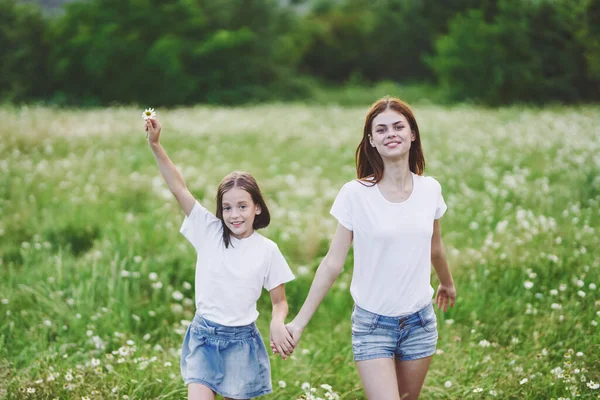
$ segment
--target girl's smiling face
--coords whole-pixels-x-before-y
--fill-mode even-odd
[[[250,194],[245,190],[238,187],[233,187],[223,194],[222,202],[223,220],[225,224],[235,238],[240,239],[248,237],[254,232],[253,224],[256,216],[261,213],[260,205],[254,203]]]

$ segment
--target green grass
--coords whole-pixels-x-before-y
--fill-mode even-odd
[[[370,105],[376,99],[385,95],[392,93],[411,104],[438,104],[450,102],[447,94],[437,86],[425,83],[400,84],[392,81],[382,81],[370,85],[358,82],[349,82],[343,85],[339,86],[330,87],[324,84],[312,83],[308,102],[312,104],[321,104],[325,105],[334,104],[338,104],[343,106],[364,107]]]
[[[187,392],[180,378],[178,353],[187,321],[193,318],[194,251],[178,232],[183,215],[160,177],[142,130],[141,109],[56,110],[47,108],[4,108],[0,112],[0,399],[120,399],[183,399]],[[600,382],[600,259],[598,251],[600,244],[600,107],[534,108],[511,107],[494,110],[465,106],[443,107],[418,102],[415,111],[420,125],[428,173],[440,180],[449,209],[442,221],[444,240],[458,291],[456,307],[446,313],[438,312],[440,341],[423,390],[422,398],[443,399],[496,398],[597,398],[600,392],[593,384]],[[271,210],[272,224],[263,233],[277,242],[298,278],[286,287],[292,317],[306,296],[317,265],[326,252],[336,221],[327,213],[341,185],[354,177],[354,150],[360,138],[365,112],[373,97],[358,107],[315,105],[266,105],[238,108],[198,107],[157,111],[164,127],[163,144],[197,198],[212,210],[218,181],[231,170],[248,170],[258,179]],[[352,255],[343,272],[308,327],[292,360],[271,359],[274,393],[265,399],[297,399],[304,395],[304,382],[317,389],[315,396],[325,398],[325,383],[344,400],[365,398],[352,357],[350,331]],[[268,338],[270,304],[266,292],[259,302],[259,329]],[[175,300],[173,292],[183,293],[184,300]]]

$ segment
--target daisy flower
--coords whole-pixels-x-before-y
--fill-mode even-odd
[[[155,108],[148,108],[143,112],[142,117],[145,120],[156,117],[156,113],[154,109]]]

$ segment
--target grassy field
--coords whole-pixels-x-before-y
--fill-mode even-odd
[[[84,111],[0,107],[0,399],[181,399],[187,395],[179,373],[179,353],[183,334],[193,315],[194,250],[178,232],[183,215],[160,177],[142,131],[141,109],[119,108]],[[415,107],[427,162],[426,173],[439,179],[449,210],[442,220],[443,236],[458,292],[457,305],[447,313],[438,312],[439,344],[421,396],[426,399],[535,398],[600,398],[600,118],[599,106],[489,109],[424,105]],[[316,267],[326,251],[336,223],[328,211],[341,185],[355,176],[353,155],[361,134],[366,107],[271,105],[237,108],[195,108],[157,110],[164,127],[162,143],[198,199],[213,210],[217,183],[231,170],[246,170],[257,176],[271,209],[272,223],[263,233],[277,242],[298,278],[286,287],[292,317],[305,298]],[[274,393],[264,399],[364,399],[352,356],[350,334],[351,297],[348,292],[353,260],[349,255],[345,269],[313,319],[292,359],[271,358]],[[271,305],[266,292],[259,302],[259,329],[267,338]]]

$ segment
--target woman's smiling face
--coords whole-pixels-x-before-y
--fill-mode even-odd
[[[393,110],[387,110],[377,115],[373,120],[371,134],[369,138],[371,146],[375,147],[382,158],[395,159],[408,155],[411,146],[411,142],[416,139],[405,116]]]

